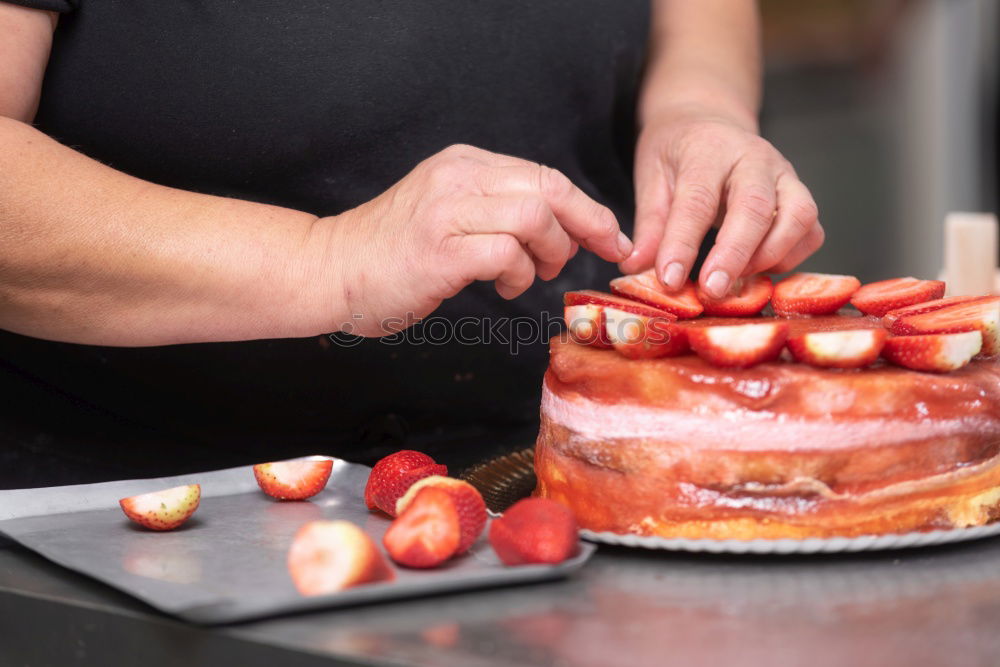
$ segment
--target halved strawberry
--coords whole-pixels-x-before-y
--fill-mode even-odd
[[[422,489],[433,486],[450,494],[458,512],[460,527],[460,541],[455,553],[459,555],[466,552],[480,536],[487,521],[487,510],[484,500],[477,489],[465,481],[443,476],[430,476],[417,482],[398,500],[396,509],[397,515],[402,515],[416,496]]]
[[[576,521],[571,511],[556,501],[543,498],[527,498],[517,502],[500,517],[492,522],[489,533],[489,541],[500,560],[506,565],[543,564],[557,564],[573,556],[578,548],[578,530]]]
[[[678,355],[689,351],[686,332],[671,319],[643,316],[611,308],[605,308],[605,329],[607,338],[616,351],[630,359],[644,359]]]
[[[407,505],[406,510],[393,521],[384,535],[383,543],[392,559],[398,564],[415,568],[427,568],[437,566],[456,554],[461,541],[461,528],[459,512],[449,492],[434,486],[429,486],[420,490]]]
[[[293,582],[300,593],[309,596],[333,593],[351,587],[395,578],[392,569],[371,537],[353,523],[342,520],[331,521],[318,520],[306,523],[297,531],[287,555],[287,566]]]
[[[688,329],[688,338],[691,346],[699,357],[715,366],[744,368],[777,358],[787,338],[789,327],[785,322],[769,322],[756,324],[710,326]]]
[[[395,516],[395,507],[398,500],[414,482],[431,475],[447,475],[447,466],[437,464],[429,455],[413,450],[401,450],[378,461],[372,470],[367,481],[365,491],[365,501],[368,509],[379,509],[390,516]]]
[[[314,496],[324,489],[330,477],[333,465],[333,460],[311,460],[305,459],[257,464],[253,466],[253,473],[260,488],[268,495],[281,500],[301,500]]]
[[[945,290],[945,282],[935,280],[922,280],[912,277],[905,277],[869,283],[857,290],[851,298],[850,303],[862,313],[880,318],[892,310],[941,298]]]
[[[602,349],[607,349],[611,347],[611,343],[607,339],[605,332],[605,323],[604,306],[593,304],[585,304],[573,306],[565,306],[564,317],[570,337],[576,343]]]
[[[183,524],[196,510],[200,503],[201,489],[199,484],[191,484],[125,498],[119,500],[120,507],[129,519],[151,530],[164,531],[172,530]]]
[[[788,338],[787,346],[793,357],[799,362],[823,368],[859,368],[872,364],[878,357],[889,334],[883,329],[860,329],[823,332],[811,332]]]
[[[886,313],[882,319],[882,323],[885,328],[891,329],[894,322],[903,317],[911,315],[917,315],[934,311],[950,306],[969,303],[990,298],[989,296],[972,296],[964,295],[946,297],[892,310]]]
[[[738,317],[756,315],[765,307],[771,298],[773,291],[773,285],[770,277],[762,274],[757,274],[735,280],[729,295],[719,299],[713,299],[698,286],[697,297],[704,307],[704,314],[711,316]]]
[[[937,333],[954,333],[972,331],[979,331],[982,335],[982,354],[989,356],[1000,354],[1000,297],[982,297],[975,300],[951,305],[929,312],[901,317],[892,324],[891,332],[898,335],[915,335]]]
[[[614,279],[610,283],[610,289],[614,294],[636,300],[670,312],[681,318],[695,318],[703,312],[703,307],[696,295],[696,289],[694,283],[689,279],[679,290],[673,291],[665,286],[657,279],[654,268],[642,273],[624,276]]]
[[[644,303],[614,295],[592,290],[579,290],[564,293],[564,306],[571,306],[593,304],[601,306],[616,308],[628,312],[653,317],[664,317],[676,319],[676,315]]]
[[[812,273],[796,273],[779,282],[774,288],[771,303],[776,314],[784,316],[801,314],[806,315],[819,315],[832,314],[847,303],[861,285],[856,277],[843,275]]]
[[[961,333],[916,335],[891,337],[887,340],[882,353],[883,357],[895,364],[919,371],[946,372],[963,367],[981,350],[982,338],[980,331],[970,331]]]

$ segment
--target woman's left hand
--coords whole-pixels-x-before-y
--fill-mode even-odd
[[[667,287],[679,288],[690,272],[705,234],[712,225],[721,222],[717,238],[699,274],[699,284],[717,298],[726,294],[736,278],[762,271],[785,272],[794,268],[822,245],[825,234],[818,220],[817,207],[808,189],[798,178],[790,163],[752,128],[727,117],[696,108],[668,112],[646,122],[637,145],[634,169],[636,204],[634,251],[620,266],[623,272],[634,273],[655,266],[657,275]]]

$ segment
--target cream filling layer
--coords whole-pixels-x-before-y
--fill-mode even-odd
[[[849,449],[871,443],[904,442],[972,433],[1000,436],[1000,419],[974,416],[945,419],[926,419],[912,420],[867,418],[854,420],[812,418],[808,419],[764,411],[733,410],[711,415],[637,405],[600,403],[580,396],[564,397],[557,395],[544,383],[541,405],[542,413],[551,420],[585,437],[600,438],[653,438],[671,442],[692,444],[703,450],[765,451],[774,450],[800,451]]]

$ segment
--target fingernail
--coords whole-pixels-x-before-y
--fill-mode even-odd
[[[706,284],[707,291],[716,298],[721,298],[725,296],[730,284],[730,279],[727,273],[720,270],[718,270],[711,273],[708,278]]]
[[[633,249],[633,244],[627,236],[623,232],[619,232],[617,241],[617,245],[621,256],[623,259],[629,256]]]
[[[663,283],[672,289],[678,289],[682,287],[685,274],[683,265],[678,262],[671,262],[665,269],[663,275]]]

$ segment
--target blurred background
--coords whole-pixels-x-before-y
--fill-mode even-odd
[[[947,211],[997,211],[997,163],[997,36],[1000,31],[1000,1],[985,0],[762,0],[766,65],[762,133],[789,158],[816,198],[827,234],[826,246],[802,267],[808,270],[853,274],[866,281],[901,275],[935,278],[942,266],[943,217]]]

